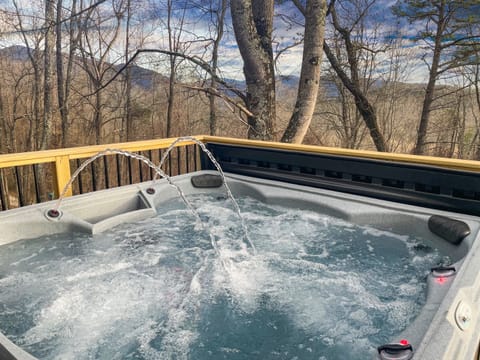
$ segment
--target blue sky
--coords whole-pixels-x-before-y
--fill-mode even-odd
[[[426,78],[426,65],[421,59],[421,48],[410,40],[418,29],[418,25],[408,25],[404,22],[399,22],[393,15],[390,9],[396,0],[375,0],[369,11],[371,15],[365,23],[365,32],[371,41],[376,42],[373,46],[377,49],[383,48],[385,42],[396,40],[401,41],[396,50],[397,54],[403,51],[408,57],[410,71],[407,81],[416,82],[423,82]],[[152,2],[150,6],[146,5],[138,6],[139,1],[135,0],[132,3],[135,8],[136,21],[144,26],[143,34],[148,34],[147,40],[141,46],[145,48],[169,48],[165,29],[166,16],[164,2],[159,0]],[[185,45],[185,51],[199,56],[209,54],[205,51],[206,41],[199,41],[199,37],[208,38],[211,27],[211,16],[199,6],[189,6],[185,14],[185,21],[182,30],[182,41],[187,42],[193,40],[189,45]],[[287,0],[276,6],[276,14],[274,26],[274,49],[282,49],[301,37],[303,30],[302,23],[303,19],[291,1]],[[227,14],[226,24],[227,28],[222,43],[220,58],[220,64],[223,75],[228,78],[240,79],[243,77],[241,60],[230,23],[230,15]],[[302,51],[302,46],[297,46],[286,51],[280,56],[277,66],[277,70],[280,75],[299,75]],[[32,14],[42,17],[42,7],[40,2],[33,6],[32,0],[17,0],[26,16],[24,21],[27,25]],[[173,25],[177,32],[180,28],[179,19],[183,14],[184,5],[192,2],[181,0],[175,0],[172,5],[177,9],[174,13]],[[3,45],[22,44],[21,39],[17,36],[4,37],[0,39]],[[0,6],[2,10],[13,11],[12,0],[0,0]],[[392,55],[379,53],[377,59],[385,65]],[[349,11],[344,11],[346,21],[348,22],[348,14],[355,15],[355,9],[350,5]],[[283,15],[292,16],[295,21],[287,24]],[[139,64],[144,63],[151,58],[139,58]],[[339,7],[346,3],[338,0]],[[197,0],[197,5],[201,4],[203,0]],[[372,0],[359,0],[365,2],[372,2]],[[136,41],[132,36],[132,44]],[[116,60],[113,54],[112,61]]]

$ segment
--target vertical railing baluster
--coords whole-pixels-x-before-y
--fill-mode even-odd
[[[143,182],[144,180],[143,181],[144,176],[142,168],[142,164],[143,164],[141,160],[138,160],[139,175],[139,179],[140,181],[138,182]],[[144,155],[140,152],[139,153],[140,155]]]
[[[19,206],[21,207],[24,206],[24,200],[22,188],[22,185],[19,173],[18,172],[18,168],[16,165],[14,168],[15,178],[16,176],[16,182],[18,193]]]
[[[186,169],[186,173],[187,173],[191,172],[189,170],[189,151],[190,145],[187,145],[185,148],[185,154],[186,152],[185,159]]]
[[[172,152],[170,152],[168,156],[169,172],[169,176],[172,176]]]
[[[129,184],[132,184],[133,182],[133,178],[132,171],[131,160],[133,160],[129,157],[128,159],[127,157],[128,171]]]
[[[55,193],[58,197],[64,191],[63,196],[72,196],[72,188],[70,187],[65,190],[65,186],[68,184],[72,174],[70,167],[70,161],[68,156],[56,156],[55,158],[54,171],[56,183],[55,186]]]
[[[78,182],[79,194],[83,194],[83,187],[82,176],[81,172],[78,176],[77,181]],[[79,168],[81,164],[80,159],[77,159],[76,162],[77,169]]]
[[[158,149],[158,160],[156,164],[158,166],[160,162],[160,160],[162,157],[162,149]],[[165,170],[164,166],[162,170]]]
[[[177,147],[176,154],[177,152],[177,175],[178,175],[182,174],[181,169],[181,158],[180,160],[181,154],[181,147]]]
[[[36,199],[36,203],[40,203],[41,201],[41,196],[38,181],[37,165],[35,163],[33,166],[32,164],[32,168],[34,183]]]
[[[72,191],[73,195],[75,195],[79,194],[78,177],[77,178],[72,184]],[[72,170],[72,174],[76,171],[77,167],[76,166],[76,161],[73,159],[71,159],[70,162],[70,167]]]
[[[198,149],[198,145],[195,144],[193,149],[194,151],[194,157],[193,155],[194,161],[194,167],[195,171],[200,170],[202,169],[198,169],[197,157]]]
[[[117,186],[121,186],[121,175],[122,167],[120,163],[120,155],[118,154],[115,155],[116,160],[116,164],[117,178]]]
[[[153,163],[153,157],[152,150],[148,150],[148,156],[151,162]],[[153,168],[149,167],[150,180],[152,180],[154,175],[153,170]]]
[[[4,174],[3,169],[0,169],[0,199],[1,205],[0,209],[3,210],[8,210],[8,203],[7,203],[5,194],[6,192],[3,186],[5,180],[4,179]]]
[[[97,190],[97,184],[95,174],[95,169],[93,161],[90,165],[91,169],[91,176],[93,192]]]
[[[105,179],[105,188],[108,189],[110,188],[109,184],[109,180],[108,167],[107,156],[103,156],[104,173]]]

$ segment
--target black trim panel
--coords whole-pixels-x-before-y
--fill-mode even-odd
[[[480,173],[453,170],[431,166],[342,156],[250,147],[212,143],[208,143],[207,146],[221,166],[223,171],[233,173],[332,190],[431,208],[480,216]],[[202,169],[215,169],[206,156],[202,156]]]

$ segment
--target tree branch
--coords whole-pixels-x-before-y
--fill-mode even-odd
[[[212,76],[213,80],[222,85],[227,89],[232,92],[245,102],[246,102],[246,95],[239,90],[233,87],[216,75],[209,64],[201,59],[195,56],[189,56],[179,52],[165,50],[159,49],[138,49],[126,63],[117,71],[115,75],[104,84],[99,90],[101,90],[108,86],[136,59],[136,57],[143,53],[158,53],[173,56],[177,56],[187,60],[199,66],[203,70]]]
[[[300,1],[301,0],[292,0],[292,1],[297,8],[304,16],[306,15],[306,11],[304,6],[303,5]]]
[[[43,32],[47,31],[51,27],[57,26],[69,21],[81,15],[86,12],[88,12],[92,10],[108,0],[98,0],[97,2],[79,11],[73,15],[63,19],[59,22],[53,22],[46,26],[41,27],[32,29],[22,29],[14,31],[2,32],[2,34],[7,35],[12,35],[20,33],[23,35],[24,33],[28,33]],[[16,6],[18,12],[13,14],[9,11],[5,10],[0,10],[0,12],[8,15],[22,16],[26,15],[21,15],[18,11],[18,7]],[[39,18],[36,14],[34,18]],[[39,19],[46,20],[41,18]]]
[[[185,84],[180,84],[180,86],[189,89],[200,91],[210,95],[216,96],[216,97],[220,98],[226,102],[230,103],[248,116],[254,116],[254,114],[248,110],[245,106],[236,102],[223,94],[221,92],[214,88],[208,87],[202,87]]]
[[[274,63],[276,64],[278,60],[278,59],[282,54],[290,49],[294,48],[303,43],[303,40],[299,40],[295,41],[291,44],[287,46],[286,46],[282,49],[276,51],[276,54],[274,59]]]
[[[217,90],[213,88],[197,87],[184,84],[179,85],[181,86],[190,89],[204,92],[211,95],[216,96],[225,102],[225,104],[240,121],[252,131],[260,135],[260,133],[237,114],[232,106],[232,105],[237,108],[248,116],[253,116],[253,113],[252,113],[242,105],[235,102],[231,99],[217,91]]]

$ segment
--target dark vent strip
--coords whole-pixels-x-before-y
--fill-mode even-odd
[[[405,182],[391,179],[382,179],[382,185],[385,186],[397,188],[404,188],[405,186]]]
[[[428,226],[431,232],[435,234],[449,242],[455,245],[459,245],[463,240],[466,237],[471,233],[469,226],[465,222],[450,218],[438,215],[434,215],[429,218],[428,222]]]
[[[277,164],[277,168],[280,170],[285,171],[292,171],[293,167],[291,165],[281,164]]]
[[[326,170],[324,174],[325,174],[325,177],[340,179],[342,178],[342,172],[339,172]]]
[[[259,167],[266,168],[270,168],[270,164],[269,162],[259,161],[257,162]]]
[[[454,188],[452,196],[465,199],[476,200],[476,201],[480,200],[480,194],[479,192],[471,191],[467,191],[456,189],[455,190]]]
[[[208,148],[219,161],[224,171],[244,175],[282,181],[382,199],[446,211],[480,216],[480,176],[475,172],[450,169],[429,165],[360,158],[349,156],[333,155],[265,148],[208,143]],[[202,169],[215,170],[206,156],[201,155]]]
[[[433,186],[425,184],[420,183],[416,183],[415,186],[415,190],[421,192],[436,194],[440,194],[440,187],[438,186]]]
[[[315,168],[303,167],[300,168],[300,173],[312,175],[316,175],[317,171]]]
[[[355,175],[355,174],[351,176],[352,180],[352,181],[359,182],[368,183],[372,183],[372,177],[363,175]]]

